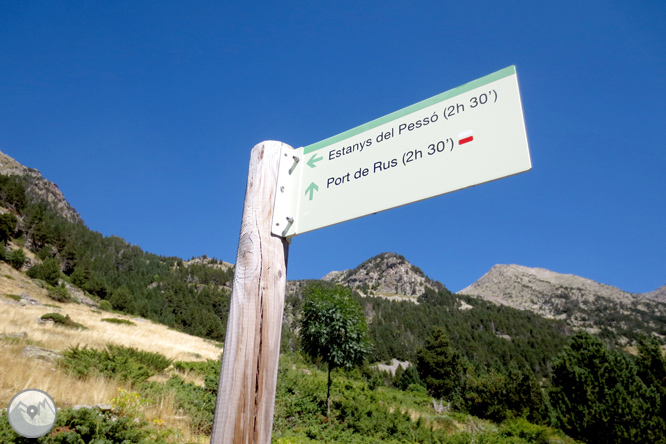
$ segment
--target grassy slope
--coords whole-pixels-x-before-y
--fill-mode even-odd
[[[160,353],[177,361],[202,361],[208,359],[218,359],[222,351],[218,344],[179,332],[149,321],[131,320],[136,325],[118,324],[102,321],[103,318],[132,319],[127,316],[106,312],[100,312],[84,305],[56,302],[47,297],[47,291],[34,284],[31,278],[0,262],[0,334],[5,336],[25,332],[26,338],[6,338],[0,341],[0,405],[7,406],[14,395],[23,389],[32,388],[44,390],[52,396],[59,407],[71,407],[78,404],[92,405],[102,403],[110,403],[113,398],[117,397],[120,389],[132,390],[127,384],[101,377],[89,377],[82,381],[66,374],[56,363],[23,357],[23,350],[28,344],[61,352],[73,346],[80,345],[99,349],[110,343]],[[167,396],[145,407],[143,412],[148,420],[164,421],[167,426],[183,429],[182,437],[190,436],[182,416],[174,406],[172,397]],[[74,320],[86,326],[87,330],[66,329],[49,323],[40,325],[37,321],[43,314],[52,312],[68,315]],[[19,295],[24,292],[42,303],[62,307],[21,305],[8,295]],[[197,375],[181,377],[202,384],[203,378]],[[168,374],[162,374],[152,378],[157,381],[168,379]]]

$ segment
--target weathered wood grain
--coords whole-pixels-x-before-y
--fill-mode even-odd
[[[271,222],[281,148],[284,144],[268,140],[254,147],[251,156],[232,292],[211,440],[211,444],[270,444],[274,409],[282,320],[284,305],[288,244],[285,239],[271,234]]]

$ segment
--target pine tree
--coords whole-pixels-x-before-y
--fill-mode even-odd
[[[442,398],[449,398],[459,389],[462,375],[462,367],[461,360],[458,354],[451,346],[446,332],[440,327],[436,327],[425,341],[425,345],[417,350],[417,368],[420,378],[425,384],[429,392],[433,397]]]
[[[113,309],[129,313],[134,313],[135,309],[135,303],[130,292],[127,288],[123,286],[115,291],[113,293],[109,301],[112,305]]]
[[[10,239],[14,237],[17,224],[18,220],[13,214],[9,213],[4,214],[0,215],[0,242],[5,242]]]
[[[554,361],[552,367],[552,386],[549,393],[550,400],[560,426],[567,434],[589,443],[632,443],[641,442],[650,443],[665,442],[664,420],[660,418],[659,395],[655,388],[648,388],[639,378],[636,366],[629,357],[617,351],[611,350],[600,340],[585,332],[578,332],[571,339],[570,343]]]
[[[638,348],[638,356],[636,362],[638,371],[638,375],[646,386],[654,388],[659,393],[661,405],[661,417],[666,419],[666,360],[657,341],[653,338],[644,338],[639,341]]]

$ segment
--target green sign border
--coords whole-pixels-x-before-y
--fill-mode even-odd
[[[492,82],[505,78],[516,73],[515,64],[501,70],[465,84],[412,105],[349,130],[308,146],[304,147],[304,155],[326,147],[374,128],[443,101],[480,87]]]

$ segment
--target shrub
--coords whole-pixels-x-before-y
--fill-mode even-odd
[[[136,324],[135,323],[125,319],[115,318],[102,318],[101,321],[117,324],[121,324],[125,325],[136,326]]]
[[[80,329],[88,329],[85,326],[72,320],[69,315],[63,316],[58,313],[48,313],[41,316],[41,319],[48,321],[53,321],[57,325],[69,328]]]
[[[12,430],[7,419],[6,415],[0,415],[0,441],[4,444],[22,444],[30,442],[38,442],[42,444],[81,444],[85,443],[106,444],[124,444],[128,443],[141,444],[166,444],[164,431],[136,418],[129,416],[118,417],[113,414],[92,409],[83,409],[75,410],[62,408],[58,413],[56,424],[51,432],[38,440],[22,438]]]
[[[510,437],[516,437],[521,438],[530,443],[539,444],[548,444],[550,441],[551,429],[543,426],[532,424],[522,417],[517,419],[508,421],[502,424],[503,428],[503,435]]]
[[[65,287],[61,286],[57,286],[49,289],[48,294],[49,298],[55,301],[63,303],[72,302],[73,300]]]
[[[109,378],[136,383],[144,381],[154,374],[161,372],[169,366],[173,361],[158,353],[147,352],[129,347],[107,344],[106,349],[96,350],[85,346],[81,349],[79,346],[71,347],[63,353],[63,365],[70,374],[79,377],[85,377],[89,375],[101,375]]]
[[[129,290],[125,287],[121,287],[115,291],[114,291],[109,301],[112,305],[113,309],[129,313],[133,313],[136,309],[134,300]]]
[[[101,310],[107,311],[111,311],[113,310],[112,306],[110,302],[106,300],[102,300],[99,304],[98,308]]]
[[[59,261],[55,258],[46,258],[42,264],[33,265],[27,272],[28,276],[34,279],[40,279],[53,286],[57,286],[61,275]]]
[[[165,384],[153,383],[146,383],[142,389],[142,395],[147,398],[155,399],[172,395],[178,407],[188,416],[191,429],[200,434],[210,434],[212,430],[212,425],[216,399],[217,384],[217,380],[213,381],[206,377],[206,387],[201,387],[191,383],[186,383],[180,377],[173,375]]]
[[[217,360],[209,359],[205,361],[177,361],[173,363],[174,368],[178,370],[190,372],[195,372],[200,374],[204,376],[208,376],[219,377],[221,364],[221,358]]]
[[[139,418],[143,416],[142,407],[149,402],[140,396],[140,394],[135,392],[129,392],[122,388],[118,388],[119,396],[112,398],[111,403],[116,412],[124,416],[131,416]]]
[[[9,264],[15,269],[20,270],[23,266],[26,260],[26,256],[22,249],[20,248],[13,251],[6,256]]]

